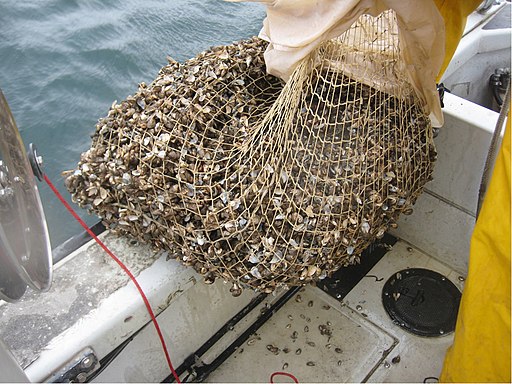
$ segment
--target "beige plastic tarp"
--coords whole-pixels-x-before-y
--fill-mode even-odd
[[[444,22],[434,2],[429,0],[404,1],[400,0],[247,0],[265,4],[267,8],[267,15],[259,36],[270,43],[265,54],[265,60],[268,72],[286,81],[299,62],[324,41],[339,36],[345,31],[363,14],[378,15],[387,9],[393,9],[397,17],[399,32],[407,74],[421,102],[427,107],[434,126],[441,126],[444,121],[436,88],[436,77],[443,63],[445,43]]]

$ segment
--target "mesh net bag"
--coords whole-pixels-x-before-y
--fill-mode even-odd
[[[341,267],[359,262],[361,252],[395,223],[401,213],[407,214],[432,174],[435,153],[430,122],[406,76],[402,62],[395,17],[391,10],[376,17],[364,15],[340,37],[325,42],[301,61],[284,87],[276,78],[265,74],[263,58],[264,43],[255,39],[207,51],[182,65],[171,62],[151,85],[141,87],[136,95],[113,107],[106,118],[99,122],[91,150],[83,154],[78,169],[67,178],[67,186],[79,204],[90,207],[119,232],[128,233],[157,247],[178,250],[173,256],[192,266],[210,282],[219,277],[233,283],[231,292],[237,296],[245,286],[270,293],[279,286],[301,285],[322,278]]]

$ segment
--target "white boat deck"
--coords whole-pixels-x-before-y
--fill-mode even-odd
[[[427,268],[443,274],[462,290],[464,277],[432,258],[413,248],[407,242],[399,241],[392,248],[341,302],[316,287],[306,287],[291,299],[236,352],[208,377],[207,382],[268,382],[271,374],[277,371],[284,371],[292,374],[301,382],[422,382],[428,378],[439,377],[446,349],[451,345],[453,338],[450,334],[432,338],[416,336],[395,325],[385,311],[381,301],[381,292],[386,280],[399,270],[409,268]],[[331,337],[320,333],[319,326],[328,326],[332,332]],[[281,376],[274,382],[292,382],[289,378]],[[279,349],[270,351],[272,346]]]

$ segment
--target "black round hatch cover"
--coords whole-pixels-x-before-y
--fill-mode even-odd
[[[382,298],[384,307],[394,323],[417,335],[431,337],[443,335],[454,331],[461,297],[461,293],[451,281],[442,275],[434,271],[420,268],[412,268],[397,272],[391,276],[385,284],[382,293]]]

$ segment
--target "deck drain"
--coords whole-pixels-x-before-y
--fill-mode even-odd
[[[385,284],[382,293],[383,305],[395,324],[416,335],[431,337],[440,336],[454,331],[461,297],[461,293],[451,281],[439,273],[427,269],[415,268],[400,271],[391,276]]]

